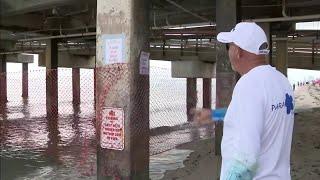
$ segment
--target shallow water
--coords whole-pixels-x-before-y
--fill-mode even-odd
[[[8,103],[0,108],[0,142],[1,180],[22,179],[91,179],[96,179],[96,148],[95,125],[93,99],[93,70],[81,71],[81,103],[79,107],[72,104],[72,87],[71,70],[63,69],[59,74],[59,117],[55,119],[46,118],[45,81],[45,71],[29,72],[29,99],[22,99],[20,94],[21,90],[21,73],[8,74]],[[164,171],[181,167],[183,161],[190,152],[188,151],[176,150],[168,151],[183,143],[189,142],[195,139],[206,138],[212,136],[212,128],[201,128],[185,127],[178,125],[186,122],[185,107],[185,80],[181,79],[174,79],[166,75],[157,80],[151,79],[150,90],[150,128],[165,126],[174,126],[173,131],[163,134],[156,133],[157,135],[150,138],[150,161],[150,177],[156,179],[162,176]],[[201,89],[201,83],[198,88]]]
[[[46,118],[30,119],[31,120],[23,119],[24,123],[19,122],[19,120],[2,122],[1,127],[6,129],[2,135],[6,139],[2,139],[0,156],[1,160],[1,179],[7,180],[8,179],[94,179],[96,176],[96,151],[95,132],[89,130],[93,128],[94,122],[90,119],[69,118],[59,118],[59,123],[47,123]],[[181,163],[190,153],[189,151],[177,150],[170,150],[179,145],[200,138],[208,138],[212,136],[213,128],[194,128],[190,127],[180,128],[171,132],[150,137],[150,153],[155,155],[150,157],[150,176],[153,180],[161,178],[166,170],[171,170],[182,167]],[[57,132],[56,127],[59,127]]]
[[[191,150],[190,150],[173,149],[166,152],[156,155],[150,157],[150,171],[149,169],[150,174],[150,178],[153,180],[159,180],[163,178],[166,171],[171,170],[179,169],[184,167],[183,163],[192,152]]]

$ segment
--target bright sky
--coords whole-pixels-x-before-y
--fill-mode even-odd
[[[22,70],[22,64],[20,63],[7,63],[7,72],[21,72]],[[35,70],[46,69],[43,67],[39,67],[38,64],[38,55],[34,55],[34,63],[30,63],[28,67],[29,70]]]
[[[289,68],[288,71],[288,77],[290,82],[293,83],[304,81],[314,80],[316,79],[320,79],[320,71],[310,70],[299,69],[295,69]]]
[[[306,22],[300,23],[296,23],[296,29],[299,30],[320,30],[320,21],[315,21],[311,22]]]
[[[291,83],[295,83],[299,81],[305,81],[317,79],[320,79],[320,71],[311,70],[297,69],[289,68],[288,71],[288,78]],[[154,60],[150,62],[151,67],[158,67],[171,68],[171,62],[167,61],[154,61]]]

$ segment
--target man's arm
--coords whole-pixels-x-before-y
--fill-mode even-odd
[[[223,121],[225,115],[227,110],[227,108],[219,108],[217,109],[193,109],[192,112],[194,115],[194,122],[198,124],[205,124],[212,123],[214,121]]]
[[[225,121],[225,125],[233,128],[225,128],[223,133],[228,133],[228,135],[231,135],[234,140],[232,146],[232,153],[227,155],[229,157],[225,160],[227,161],[225,165],[224,172],[222,172],[222,180],[243,180],[252,179],[255,175],[257,167],[257,163],[260,151],[261,145],[261,138],[263,130],[264,122],[264,112],[265,108],[264,101],[264,95],[246,84],[242,83],[237,87],[235,88],[234,93],[232,99],[232,105],[228,107],[230,108],[230,113]],[[224,132],[226,131],[233,131],[231,132]]]

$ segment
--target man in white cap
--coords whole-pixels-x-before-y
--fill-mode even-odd
[[[249,22],[242,22],[229,32],[222,32],[218,34],[217,39],[218,41],[226,44],[231,64],[234,71],[238,72],[241,76],[234,89],[231,102],[227,110],[224,120],[223,137],[221,147],[222,157],[221,180],[289,180],[291,179],[290,172],[290,156],[292,137],[294,118],[293,92],[290,84],[286,77],[274,68],[266,64],[265,55],[268,54],[268,44],[266,36],[264,32],[257,24]],[[200,121],[204,119],[202,114]]]

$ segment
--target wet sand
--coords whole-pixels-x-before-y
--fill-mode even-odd
[[[292,164],[291,167],[291,171],[292,179],[301,180],[320,180],[320,87],[309,86],[305,86],[297,89],[295,93],[296,99],[296,112],[293,139],[292,151],[291,160]]]
[[[295,92],[295,105],[296,111],[291,158],[291,175],[293,180],[320,180],[320,87],[308,86],[298,87]],[[185,149],[193,151],[190,155],[184,162],[185,167],[175,170],[167,171],[163,179],[174,180],[212,180],[216,172],[214,165],[214,138],[195,141],[179,146],[179,149]]]

